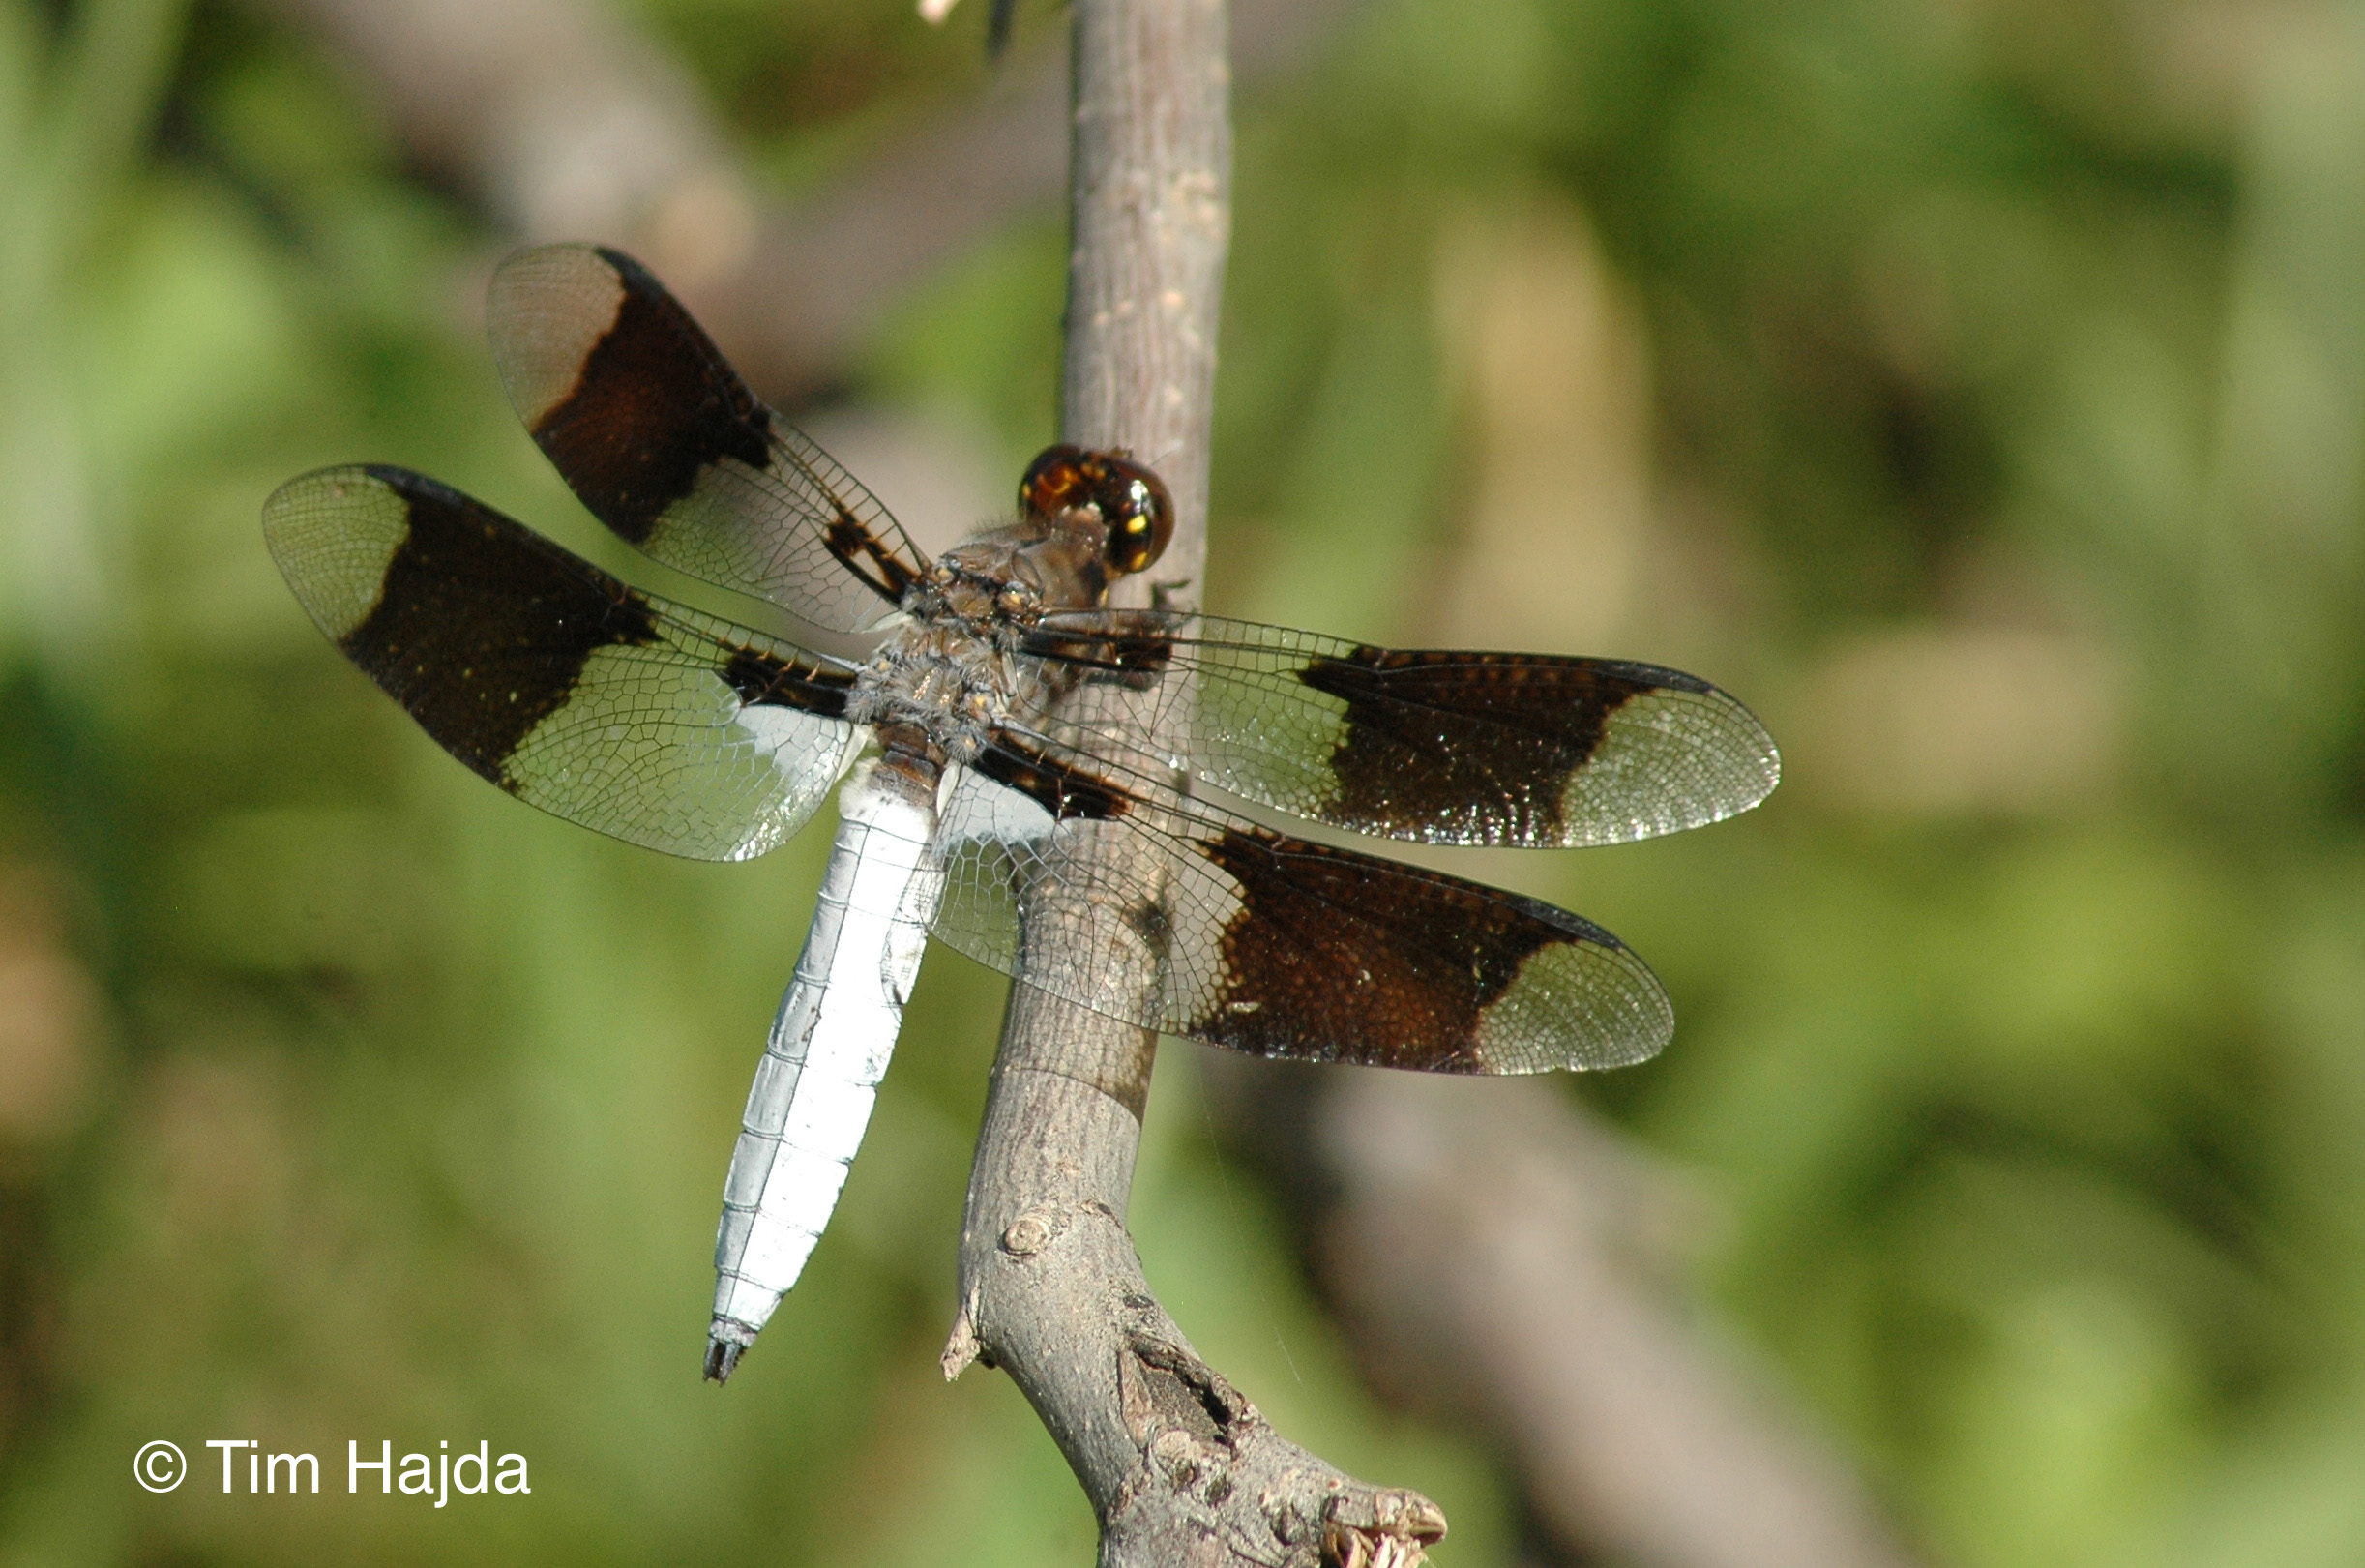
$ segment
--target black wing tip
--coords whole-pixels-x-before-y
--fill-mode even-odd
[[[304,487],[320,483],[344,484],[360,479],[379,484],[405,499],[425,499],[457,509],[485,509],[485,504],[458,488],[419,471],[400,465],[381,462],[364,461],[331,464],[308,471],[281,484],[264,505],[267,516],[280,498]]]
[[[1566,937],[1616,953],[1632,954],[1632,949],[1610,931],[1559,905],[1523,894],[1475,883],[1464,883],[1470,887]]]
[[[473,498],[444,483],[418,471],[395,464],[367,462],[357,464],[341,465],[341,469],[326,469],[319,472],[356,471],[406,496],[422,496],[455,506],[474,505]]]
[[[1602,660],[1596,666],[1604,671],[1641,686],[1729,697],[1722,690],[1707,680],[1673,667],[1635,661]]]
[[[643,294],[654,293],[670,297],[669,293],[647,267],[631,254],[613,247],[603,245],[588,246],[592,253],[614,270],[631,289]]]

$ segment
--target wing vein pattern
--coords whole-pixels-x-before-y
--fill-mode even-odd
[[[1557,656],[1378,648],[1298,631],[1198,615],[1130,609],[1065,612],[1045,618],[1027,647],[1069,682],[1111,682],[1152,690],[1157,732],[1185,737],[1181,764],[1205,783],[1257,804],[1328,824],[1404,841],[1526,847],[1572,847],[1629,842],[1717,821],[1751,808],[1779,779],[1779,755],[1757,718],[1725,692],[1678,670],[1627,662]],[[1119,728],[1079,723],[1062,735],[1142,758],[1140,742]]]
[[[1459,878],[1292,837],[1181,796],[1171,778],[1075,751],[1045,735],[1005,727],[971,766],[950,772],[937,837],[945,882],[933,934],[956,950],[1079,1005],[1136,1023],[1254,1054],[1467,1073],[1522,1073],[1620,1065],[1655,1054],[1671,1032],[1670,1007],[1649,968],[1610,932],[1553,905]],[[1060,949],[1021,952],[1019,934],[1029,912],[1052,902],[1064,912]],[[1161,978],[1148,1002],[1117,988],[1138,968],[1109,959],[1125,951],[1149,957]]]
[[[843,632],[870,631],[892,613],[928,562],[884,506],[856,479],[754,396],[698,325],[651,274],[620,251],[583,245],[555,245],[520,251],[502,264],[492,282],[488,312],[495,361],[513,403],[533,437],[584,505],[618,536],[665,566],[779,605],[812,625]]]
[[[277,563],[316,625],[458,761],[530,805],[631,843],[692,858],[736,861],[766,853],[801,828],[855,754],[863,732],[843,718],[851,667],[633,588],[480,502],[405,469],[349,464],[290,480],[265,505],[265,534]]]

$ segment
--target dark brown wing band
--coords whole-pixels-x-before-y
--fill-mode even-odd
[[[520,419],[582,502],[615,533],[663,563],[736,590],[765,597],[818,624],[858,631],[891,610],[926,566],[924,558],[873,495],[757,399],[688,311],[643,266],[613,249],[563,244],[517,252],[494,274],[488,311],[495,360]]]
[[[737,860],[767,851],[800,826],[849,761],[860,734],[844,718],[852,669],[636,590],[466,495],[402,468],[350,466],[308,474],[281,488],[264,508],[265,539],[301,604],[335,643],[455,758],[526,803],[630,842],[695,858]]]
[[[364,620],[337,638],[338,645],[453,755],[483,777],[510,788],[503,766],[522,739],[569,700],[591,654],[606,647],[645,647],[659,640],[655,616],[643,596],[458,490],[407,470],[371,464],[361,471],[403,500],[405,532],[385,568],[376,606]]]
[[[1558,848],[1627,842],[1713,822],[1753,807],[1776,785],[1780,758],[1763,728],[1739,701],[1700,678],[1657,666],[1567,656],[1375,648],[1283,628],[1155,610],[1107,609],[1050,614],[1029,635],[1024,651],[1043,662],[1049,690],[1092,683],[1154,694],[1145,705],[1160,732],[1187,739],[1190,770],[1210,784],[1269,807],[1361,832],[1432,843]],[[1130,734],[1098,725],[1118,754],[1135,748]]]
[[[944,817],[949,884],[935,931],[945,942],[1084,1007],[1253,1054],[1461,1073],[1513,1073],[1620,1065],[1652,1055],[1671,1033],[1671,1011],[1649,969],[1609,932],[1547,903],[1454,877],[1297,839],[1179,798],[1159,777],[1063,749],[1039,735],[1001,730],[955,789]],[[1118,991],[1109,954],[1139,950],[1160,974],[1152,995]],[[1058,942],[1023,948],[1011,929],[1028,910],[1058,909]]]

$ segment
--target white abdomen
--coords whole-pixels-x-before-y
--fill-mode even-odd
[[[942,885],[943,871],[925,856],[936,814],[902,774],[864,768],[850,780],[842,797],[842,820],[807,940],[756,1072],[727,1178],[716,1257],[718,1281],[705,1374],[723,1379],[797,1278],[836,1205],[890,1057]]]

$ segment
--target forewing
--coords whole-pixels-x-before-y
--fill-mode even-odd
[[[933,933],[957,950],[1072,1002],[1136,1023],[1258,1055],[1488,1075],[1619,1066],[1655,1055],[1672,1032],[1671,1008],[1643,962],[1606,931],[1547,903],[1427,871],[1280,835],[1237,817],[1177,801],[1154,777],[1084,759],[1039,739],[1004,734],[948,785],[937,844],[948,873]],[[1021,950],[1026,916],[1056,910],[1055,941]]]
[[[555,245],[518,251],[503,263],[489,286],[488,324],[496,365],[519,417],[576,495],[611,530],[655,560],[720,585],[766,598],[815,626],[848,632],[868,630],[895,609],[905,586],[925,569],[926,559],[877,499],[804,435],[759,401],[687,311],[646,270],[620,251],[584,245]]]
[[[264,507],[265,539],[289,585],[320,629],[455,758],[534,807],[637,844],[697,859],[743,860],[778,846],[807,819],[851,758],[861,732],[842,717],[850,674],[834,663],[636,590],[462,493],[401,468],[352,465],[320,470],[285,484]]]
[[[1090,610],[1048,616],[1029,645],[1065,678],[1146,686],[1192,702],[1190,715],[1158,714],[1153,731],[1188,737],[1188,768],[1204,781],[1255,802],[1316,821],[1390,838],[1443,843],[1568,848],[1639,840],[1721,820],[1757,805],[1779,781],[1779,755],[1762,726],[1742,703],[1706,682],[1673,669],[1633,663],[1546,655],[1383,649],[1272,626],[1149,610]],[[1137,744],[1112,731],[1098,738],[1122,750]]]

